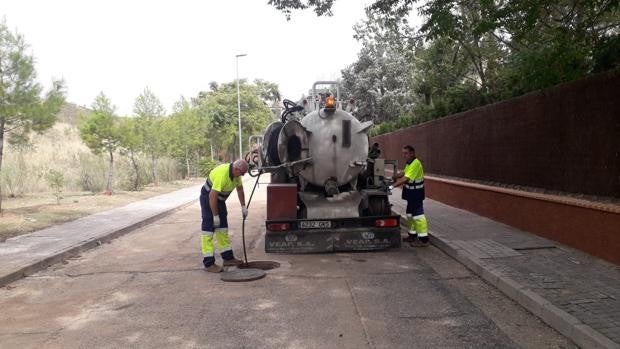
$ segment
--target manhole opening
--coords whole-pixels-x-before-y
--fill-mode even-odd
[[[273,261],[250,261],[250,262],[239,265],[238,268],[243,269],[248,269],[248,268],[264,270],[269,270],[274,269],[280,267],[280,263]]]

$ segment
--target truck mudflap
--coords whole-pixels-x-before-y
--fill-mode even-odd
[[[390,248],[397,248],[401,246],[401,234],[398,216],[389,216],[387,217],[370,217],[314,221],[313,220],[271,221],[266,222],[265,249],[266,253],[314,253],[344,251],[361,251],[378,250]],[[381,226],[384,222],[388,226]]]
[[[401,238],[400,229],[389,229],[373,230],[356,228],[348,230],[312,231],[299,230],[286,232],[266,232],[265,243],[265,251],[268,253],[314,253],[344,251],[361,251],[378,250],[390,248],[397,248],[401,246]]]

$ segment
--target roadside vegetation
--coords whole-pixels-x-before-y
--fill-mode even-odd
[[[81,191],[63,190],[58,201],[54,191],[44,191],[26,194],[6,200],[2,215],[0,219],[0,242],[12,237],[46,228],[52,225],[71,221],[92,214],[117,207],[123,206],[132,202],[145,199],[193,185],[197,185],[203,183],[205,179],[197,178],[164,182],[157,186],[150,184],[139,191],[132,191],[118,190],[112,195],[94,194],[89,191]]]
[[[343,93],[354,100],[354,113],[360,120],[373,120],[378,126],[371,131],[373,135],[379,134],[510,98],[596,73],[617,69],[620,65],[620,2],[613,0],[595,0],[591,1],[571,0],[562,1],[548,0],[463,1],[451,0],[373,0],[366,10],[367,18],[355,27],[355,37],[363,44],[356,61],[342,71]],[[269,0],[270,4],[283,11],[288,18],[294,20],[293,10],[313,9],[318,16],[329,15],[335,0]],[[412,18],[417,13],[422,19],[421,23],[413,25]]]
[[[168,113],[154,92],[147,87],[136,97],[132,115],[119,115],[112,101],[102,91],[93,101],[89,108],[65,103],[65,83],[55,80],[47,92],[38,82],[30,49],[22,35],[9,29],[4,19],[0,24],[0,241],[13,236],[176,189],[201,182],[208,171],[219,163],[233,159],[238,152],[237,123],[237,94],[236,83],[209,83],[204,91],[198,91],[194,97],[181,97]],[[244,80],[239,82],[242,114],[242,140],[246,149],[249,135],[260,133],[274,117],[269,107],[280,98],[277,84],[257,79],[251,83]]]
[[[6,147],[0,181],[3,187],[4,200],[2,213],[0,217],[0,242],[14,236],[38,230],[54,224],[65,222],[108,209],[191,185],[199,184],[204,180],[200,178],[183,179],[179,164],[172,158],[162,158],[158,163],[157,172],[162,180],[159,187],[148,181],[147,170],[149,163],[144,157],[138,159],[144,181],[139,190],[134,190],[132,174],[134,170],[129,159],[119,154],[113,186],[114,190],[113,195],[105,195],[105,187],[107,183],[107,162],[103,156],[93,154],[81,139],[77,127],[70,123],[78,108],[67,104],[60,113],[59,122],[42,134],[33,135],[27,145]]]

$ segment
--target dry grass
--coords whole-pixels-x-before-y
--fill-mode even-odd
[[[108,166],[108,154],[94,155],[85,145],[80,138],[78,130],[70,124],[59,122],[43,134],[31,134],[31,145],[23,149],[14,148],[6,144],[2,166],[0,173],[0,183],[4,196],[19,197],[32,193],[44,193],[51,189],[45,178],[51,169],[63,173],[64,180],[63,191],[69,192],[86,191],[90,190],[94,192],[102,191],[107,180]],[[128,189],[134,178],[134,171],[127,157],[116,152],[115,157],[113,190]],[[180,179],[178,163],[172,159],[161,157],[157,163],[157,171],[159,180],[163,182]],[[140,155],[136,157],[140,167],[142,183],[149,182],[151,160],[146,156]]]
[[[110,196],[99,194],[94,195],[89,192],[63,192],[60,204],[56,204],[56,199],[52,193],[43,193],[27,194],[22,197],[3,199],[3,211],[0,217],[0,242],[12,237],[42,229],[57,224],[73,220],[91,214],[117,207],[123,206],[129,203],[172,191],[185,187],[202,183],[204,179],[192,179],[163,183],[158,187],[149,186],[140,191],[118,191]]]
[[[109,196],[101,194],[105,185],[108,169],[107,155],[94,155],[81,140],[75,124],[75,114],[72,123],[63,122],[68,118],[63,118],[43,134],[32,133],[29,147],[15,148],[6,144],[0,177],[3,195],[2,206],[3,211],[0,217],[0,242],[14,236],[42,229],[52,225],[73,220],[88,215],[191,185],[198,184],[203,180],[181,181],[177,163],[173,159],[161,158],[158,162],[157,171],[160,181],[160,187],[146,186],[142,191],[125,191],[121,188],[130,188],[134,177],[134,171],[126,157],[118,153],[115,157],[113,195]],[[52,170],[62,173],[61,201],[58,205],[46,176]],[[138,159],[143,183],[149,182],[150,160],[141,155]]]

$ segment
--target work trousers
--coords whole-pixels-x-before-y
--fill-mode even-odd
[[[201,249],[203,257],[203,263],[205,267],[209,267],[215,263],[213,239],[215,239],[221,254],[223,260],[232,260],[234,257],[228,232],[227,209],[225,201],[217,199],[220,222],[219,227],[214,227],[213,214],[209,202],[209,195],[210,191],[203,186],[201,190],[200,201],[202,217],[201,236]]]
[[[428,237],[428,226],[426,218],[424,214],[423,204],[423,200],[416,200],[408,199],[407,204],[406,213],[409,232],[409,236],[412,238],[418,237],[420,241],[427,242],[429,238]]]

